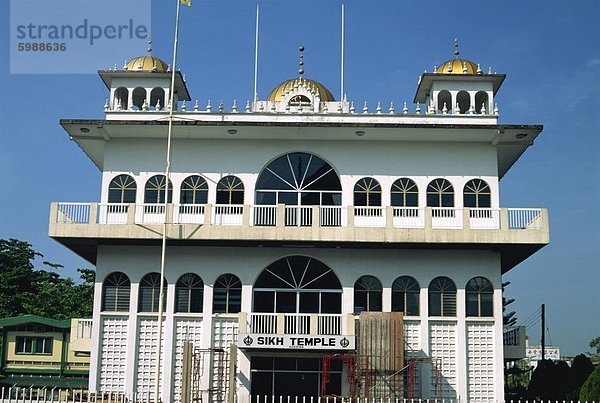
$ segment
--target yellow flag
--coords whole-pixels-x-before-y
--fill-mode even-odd
[[[191,6],[192,4],[191,0],[180,0],[180,3],[187,6]]]

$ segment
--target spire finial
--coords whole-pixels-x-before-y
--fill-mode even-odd
[[[299,63],[298,63],[300,67],[298,71],[301,77],[304,73],[303,64],[304,66],[303,57],[303,53],[304,49],[305,49],[303,45],[300,45],[299,47],[300,55],[300,59]]]
[[[150,38],[147,42],[148,44],[147,49],[147,53],[148,53],[150,57],[152,53],[152,41]]]
[[[454,54],[457,58],[460,52],[459,51],[459,49],[458,40],[455,36],[454,45]]]

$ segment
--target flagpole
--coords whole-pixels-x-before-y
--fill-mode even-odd
[[[341,5],[341,75],[340,80],[341,78],[340,89],[340,102],[344,101],[344,50],[345,44],[345,7],[343,3]]]
[[[259,30],[259,5],[257,2],[256,9],[256,13],[255,36],[255,52],[254,75],[254,88],[253,101],[256,102],[258,97],[257,96],[257,85],[258,63],[258,52]]]
[[[177,107],[174,103],[174,93],[178,40],[180,5],[181,0],[175,0],[177,4],[176,9],[176,19],[173,49],[173,61],[171,71],[171,78],[168,109],[169,108],[165,172],[165,180],[164,213],[161,250],[160,281],[158,310],[157,331],[157,352],[155,384],[155,398],[157,403],[162,401],[160,391],[162,347],[162,330],[163,324],[164,302],[165,272],[167,230],[169,195],[169,191],[171,164],[171,153],[172,131],[174,111]]]

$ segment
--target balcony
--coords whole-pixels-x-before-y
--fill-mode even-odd
[[[274,349],[355,349],[355,331],[354,314],[315,314],[273,313],[239,313],[239,322],[238,346],[249,349],[253,348]]]
[[[255,244],[276,243],[310,244],[325,242],[340,246],[346,243],[395,247],[422,245],[433,247],[488,248],[493,244],[496,251],[499,245],[527,245],[519,262],[549,242],[549,234],[547,210],[539,208],[523,209],[508,208],[498,209],[383,207],[261,205],[223,205],[129,204],[68,203],[56,202],[51,205],[49,235],[92,261],[86,254],[95,252],[78,250],[78,244],[90,246],[99,240],[109,240],[133,244],[137,240],[158,240],[162,238],[163,222],[167,219],[167,238],[199,244],[223,244],[243,241]]]

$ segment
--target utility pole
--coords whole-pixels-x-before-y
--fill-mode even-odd
[[[546,329],[545,322],[545,304],[542,304],[541,307],[541,359],[545,361],[545,327]]]

